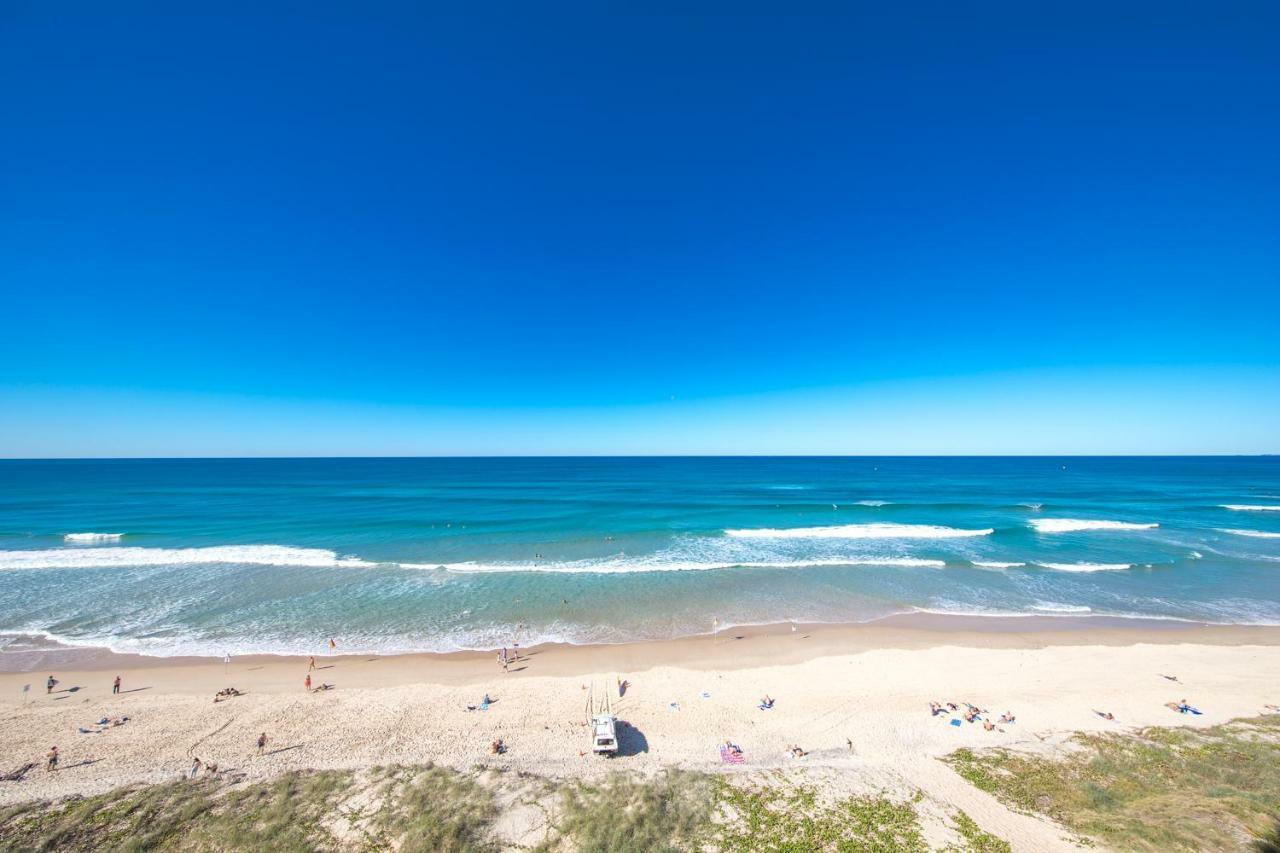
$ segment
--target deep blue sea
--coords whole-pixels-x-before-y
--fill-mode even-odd
[[[1280,624],[1280,458],[1070,458],[584,458],[0,461],[0,645],[20,635],[157,655],[317,651],[331,635],[345,651],[455,650],[544,641],[608,642],[709,633],[714,623],[859,622],[910,611],[1003,615],[1127,615],[1233,624]]]

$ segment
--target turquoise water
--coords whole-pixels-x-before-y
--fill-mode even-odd
[[[787,621],[857,622],[914,610],[1001,615],[1110,614],[1237,624],[1280,624],[1280,458],[588,458],[97,461],[0,461],[0,635],[39,634],[63,642],[161,655],[315,651],[331,635],[348,651],[452,650],[544,641],[607,642],[707,633],[717,618],[722,625]]]

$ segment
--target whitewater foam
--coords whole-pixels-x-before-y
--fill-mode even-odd
[[[1091,613],[1093,609],[1087,606],[1065,604],[1056,602],[1046,601],[1038,601],[1031,605],[1031,609],[1043,612],[1056,613]]]
[[[19,550],[0,551],[0,570],[29,569],[66,569],[213,564],[219,563],[311,567],[370,567],[376,564],[350,557],[340,557],[332,551],[320,549],[296,548],[274,545],[254,545],[250,546],[219,546],[196,548],[150,548],[138,547]]]
[[[1222,508],[1235,511],[1253,511],[1257,512],[1272,511],[1280,511],[1280,505],[1220,505]]]
[[[401,567],[409,569],[442,570],[459,573],[531,573],[612,574],[743,569],[794,569],[847,566],[876,566],[914,568],[945,568],[946,564],[944,560],[898,557],[848,557],[770,561],[730,561],[710,562],[664,559],[635,559],[589,560],[541,563],[490,563],[468,562],[439,564],[431,563],[402,563]]]
[[[980,561],[975,559],[971,564],[977,567],[997,569],[1005,569],[1026,566],[1025,562]]]
[[[890,501],[878,500],[860,500],[856,502],[859,505],[869,507],[882,507],[890,504]]]
[[[1220,532],[1236,535],[1257,538],[1280,538],[1280,533],[1239,529],[1229,529],[1215,528]]]
[[[741,538],[783,539],[939,539],[990,535],[995,531],[991,528],[981,529],[962,529],[932,525],[881,523],[871,523],[813,527],[776,529],[772,528],[728,529],[724,531],[727,536]]]
[[[1055,533],[1094,530],[1143,530],[1157,528],[1158,523],[1139,523],[1103,520],[1072,519],[1066,518],[1044,518],[1042,519],[1032,519],[1028,523],[1040,533]]]
[[[1043,562],[1036,564],[1046,568],[1059,571],[1080,572],[1115,571],[1131,569],[1133,565],[1125,563],[1108,564],[1098,563],[1055,563]]]
[[[65,534],[63,538],[65,542],[72,543],[87,543],[101,542],[118,541],[123,537],[124,533],[79,532],[81,533],[71,533]]]

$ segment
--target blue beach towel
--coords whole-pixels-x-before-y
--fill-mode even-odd
[[[961,725],[961,720],[952,718],[950,721],[950,725],[958,727]]]

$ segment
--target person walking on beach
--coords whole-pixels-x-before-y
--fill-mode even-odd
[[[304,686],[308,691],[311,690],[312,685],[312,681],[310,673],[308,673],[305,678],[304,682]]]
[[[113,682],[112,694],[119,694],[121,686],[121,676],[117,675]]]
[[[56,771],[59,760],[59,751],[56,745],[51,747],[51,748],[47,755],[47,759],[46,768],[47,772],[51,772]]]
[[[257,753],[260,757],[262,755],[268,742],[267,735],[263,731],[257,740]]]
[[[198,757],[194,757],[193,764],[189,772],[189,777],[194,780],[198,775],[203,766],[202,760]]]
[[[309,672],[316,669],[316,664],[314,656],[309,656]]]
[[[331,637],[328,642],[329,649],[331,653],[336,652],[336,643]]]
[[[46,684],[46,690],[47,694],[51,694],[53,687],[59,682],[51,675],[49,675]]]

